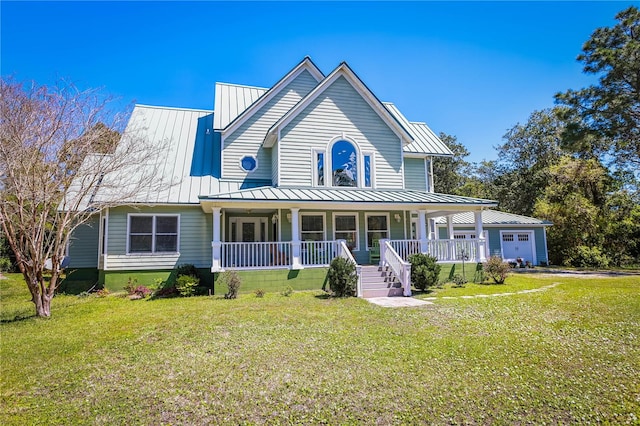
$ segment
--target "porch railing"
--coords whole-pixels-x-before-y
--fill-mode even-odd
[[[305,267],[316,266],[328,266],[337,254],[337,241],[302,241],[300,244],[300,264]]]
[[[282,268],[288,268],[291,264],[291,255],[292,251],[290,242],[225,242],[221,244],[221,267],[224,269],[228,268],[241,269]]]
[[[389,266],[394,274],[399,280],[403,287],[403,296],[411,296],[411,264],[403,259],[397,252],[389,240],[384,240],[380,240],[381,246],[381,260],[383,265]]]
[[[435,257],[442,262],[459,262],[463,260],[480,261],[481,257],[479,255],[485,248],[485,240],[454,240],[448,239],[446,240],[427,240],[425,250],[422,250],[422,242],[419,240],[390,240],[389,242],[396,252],[403,259],[407,260],[410,255],[424,252],[425,253]]]

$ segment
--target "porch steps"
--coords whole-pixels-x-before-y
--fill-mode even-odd
[[[403,296],[403,292],[402,285],[389,268],[374,265],[372,266],[362,266],[361,273],[361,279],[362,297],[365,298],[382,297]]]

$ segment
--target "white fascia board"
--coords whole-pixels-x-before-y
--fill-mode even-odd
[[[304,98],[289,111],[268,131],[264,141],[264,146],[268,147],[275,142],[272,137],[280,129],[285,127],[302,111],[308,106],[334,82],[342,75],[356,90],[368,104],[400,139],[405,144],[409,144],[414,140],[411,134],[403,127],[400,124],[344,62],[339,66]]]
[[[231,134],[263,106],[277,95],[286,86],[305,70],[309,72],[318,83],[325,77],[322,73],[308,57],[304,57],[306,58],[299,64],[277,83],[247,109],[237,117],[225,128],[221,130],[222,133],[225,137]]]

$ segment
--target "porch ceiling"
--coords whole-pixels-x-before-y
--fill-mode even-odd
[[[213,207],[234,208],[306,208],[310,207],[340,210],[361,210],[365,208],[373,210],[387,209],[404,210],[422,210],[456,212],[479,210],[496,206],[497,201],[444,194],[432,193],[414,190],[398,190],[346,188],[286,187],[273,187],[269,186],[199,197],[203,210],[210,211]]]

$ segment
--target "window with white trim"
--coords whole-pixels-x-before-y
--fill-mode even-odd
[[[179,219],[179,215],[129,215],[128,238],[128,248],[127,253],[173,253],[178,252],[178,239]]]
[[[454,239],[474,239],[476,238],[476,234],[474,233],[458,233],[454,232]]]
[[[354,213],[340,213],[334,215],[334,239],[337,240],[341,239],[346,240],[346,243],[349,248],[357,251],[359,246],[358,235],[358,216]]]
[[[374,177],[373,168],[374,168],[373,159],[374,158],[372,153],[364,153],[363,156],[363,168],[364,174],[363,179],[364,187],[370,188],[373,187],[373,175]]]
[[[252,155],[244,155],[240,161],[240,165],[241,169],[249,173],[251,173],[258,169],[258,161],[256,157]]]
[[[320,214],[301,214],[301,228],[300,232],[302,241],[324,241],[324,215]]]
[[[389,238],[389,219],[388,215],[383,215],[367,214],[366,217],[367,250],[373,245],[373,241],[378,241],[381,239],[385,239]]]
[[[313,150],[312,155],[313,181],[313,186],[325,186],[325,150]]]

